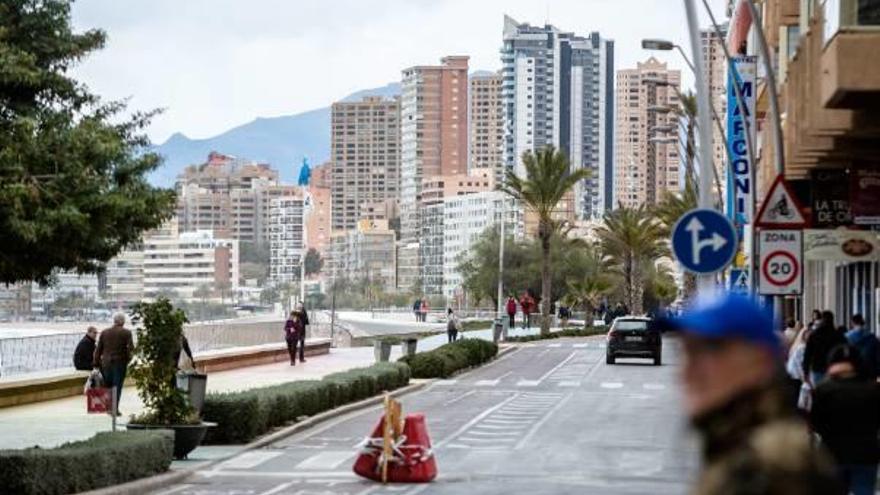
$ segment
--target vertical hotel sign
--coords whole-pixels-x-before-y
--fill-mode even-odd
[[[755,121],[756,81],[757,65],[755,56],[736,56],[729,69],[727,89],[727,143],[731,161],[728,171],[728,188],[727,209],[728,217],[733,221],[741,236],[743,225],[753,223],[755,185],[753,181],[753,164],[749,158],[746,132],[750,132],[752,143],[756,144]],[[742,115],[737,104],[737,96],[734,84],[738,84],[740,88],[746,115]]]

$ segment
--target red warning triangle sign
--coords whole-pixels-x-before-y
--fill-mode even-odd
[[[778,175],[763,201],[755,223],[758,228],[799,229],[808,227],[808,222],[801,206],[782,175]]]

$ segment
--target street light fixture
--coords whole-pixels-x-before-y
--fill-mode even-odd
[[[643,39],[641,44],[643,49],[657,51],[670,51],[674,49],[677,49],[693,73],[695,71],[695,67],[686,54],[680,46],[668,40],[658,39]]]

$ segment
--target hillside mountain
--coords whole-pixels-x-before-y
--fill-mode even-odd
[[[329,158],[330,144],[330,106],[297,114],[268,118],[259,118],[213,137],[202,139],[191,139],[181,133],[176,133],[163,143],[153,149],[165,158],[163,165],[152,174],[150,179],[153,184],[168,187],[173,185],[176,177],[189,164],[203,163],[211,150],[270,164],[279,171],[283,181],[292,183],[296,181],[303,157],[308,157],[312,165],[321,164]],[[367,96],[379,96],[392,97],[400,94],[400,83],[392,83],[385,86],[359,91],[345,97],[342,101],[355,101]]]

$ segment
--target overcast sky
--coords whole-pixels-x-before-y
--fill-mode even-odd
[[[642,37],[664,37],[689,47],[683,3],[677,0],[137,0],[77,0],[72,11],[77,29],[100,27],[108,32],[108,47],[86,59],[75,71],[98,94],[110,99],[130,98],[130,109],[166,108],[148,130],[154,142],[163,142],[171,133],[182,132],[192,138],[206,138],[256,118],[290,114],[321,107],[354,91],[383,85],[399,80],[401,69],[412,65],[437,63],[444,54],[469,54],[472,70],[498,70],[504,13],[523,23],[542,24],[547,20],[561,29],[584,35],[595,30],[616,41],[616,69],[631,67],[650,55],[639,47]],[[656,55],[676,68],[685,67],[678,53],[667,52]],[[710,0],[720,20],[726,0]],[[692,78],[683,73],[686,86],[692,84]]]

